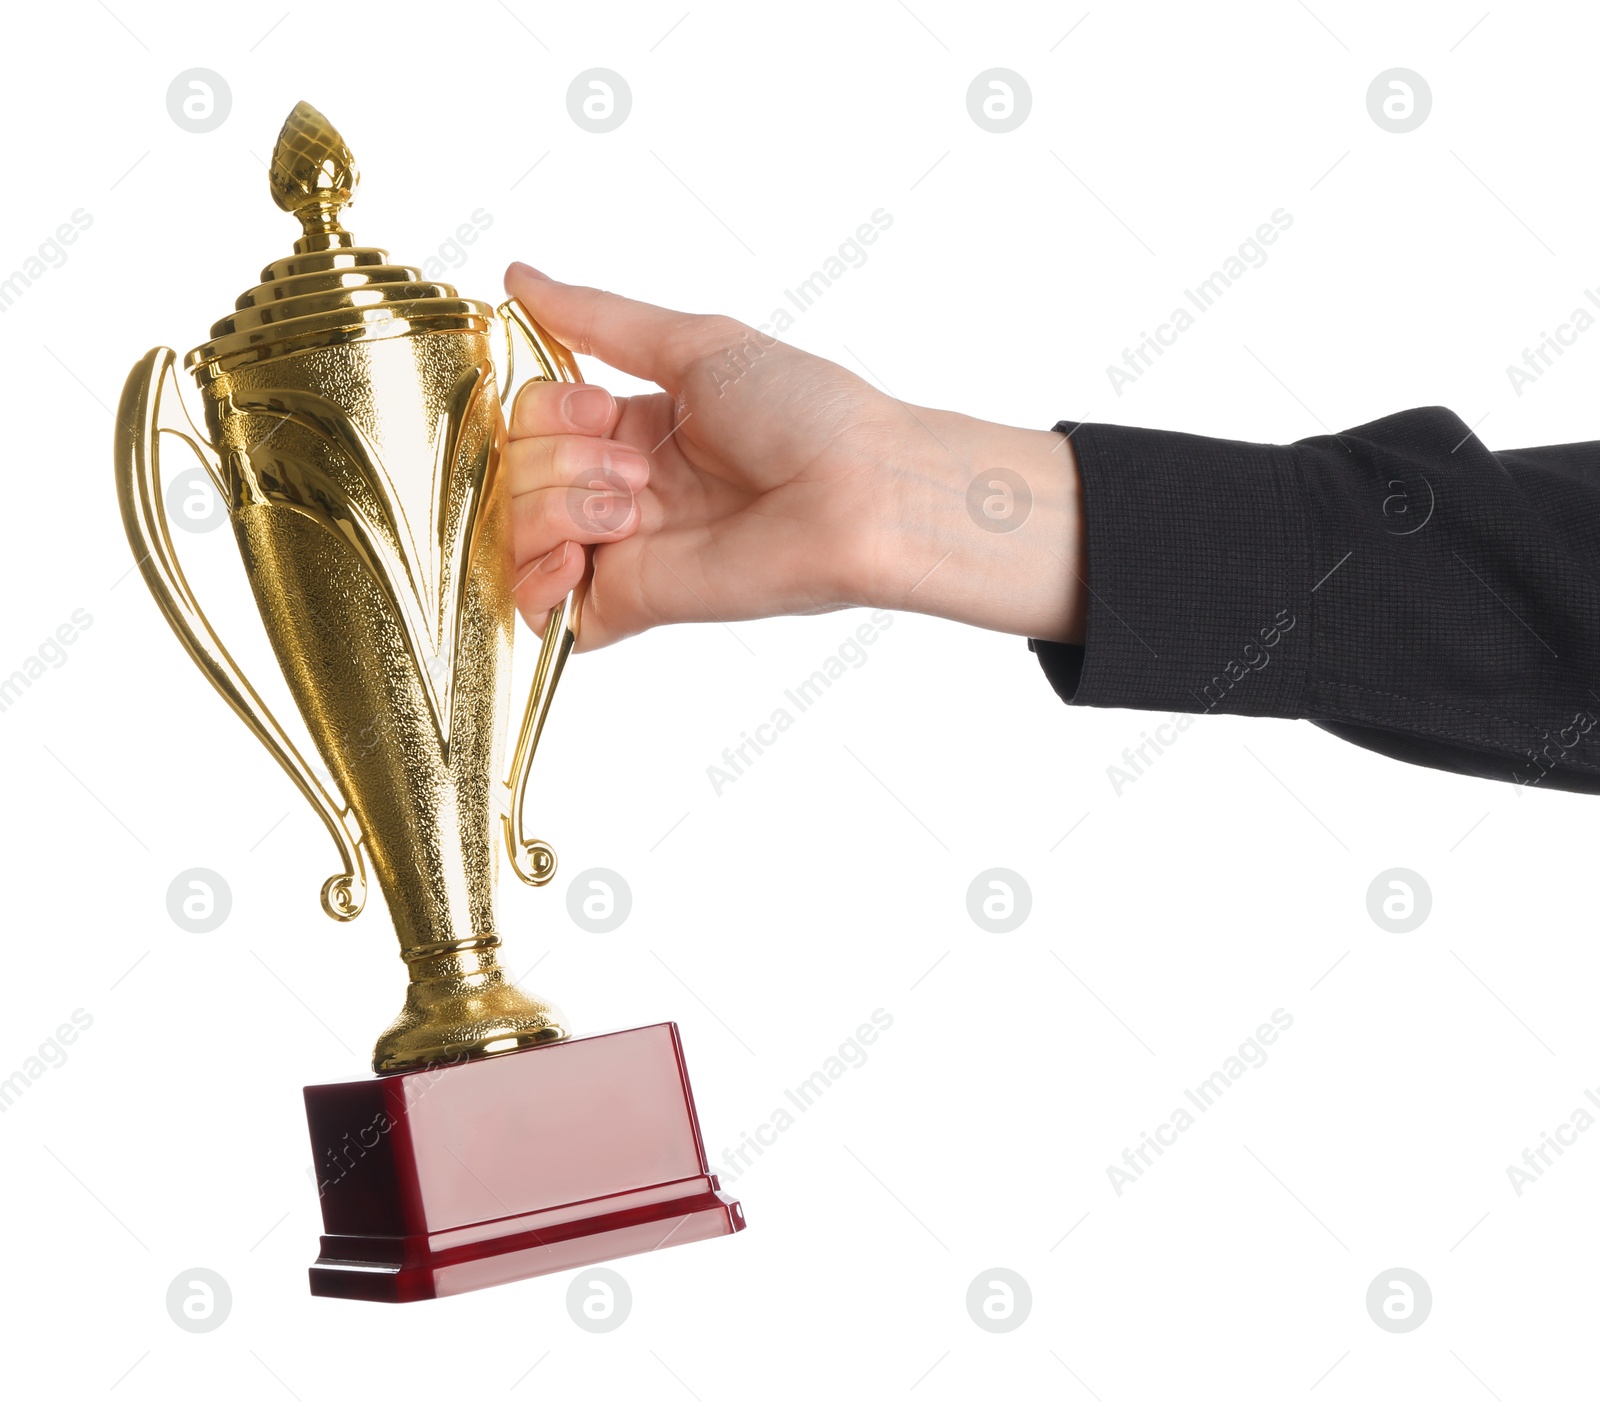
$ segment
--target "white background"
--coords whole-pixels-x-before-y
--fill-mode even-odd
[[[1594,438],[1594,337],[1518,398],[1505,369],[1596,285],[1595,15],[1576,5],[1290,3],[971,6],[932,0],[775,4],[357,6],[186,6],[76,0],[11,10],[2,277],[81,207],[93,225],[0,319],[8,438],[0,673],[10,673],[79,607],[94,623],[1,720],[8,954],[0,1079],[81,1007],[94,1025],[0,1117],[7,1392],[133,1398],[552,1394],[591,1397],[969,1396],[977,1388],[1063,1398],[1557,1396],[1591,1370],[1600,1134],[1585,1135],[1519,1198],[1505,1170],[1599,1086],[1591,800],[1407,769],[1296,723],[1204,718],[1120,795],[1106,771],[1160,717],[1061,707],[1021,641],[901,614],[846,679],[719,797],[705,769],[849,636],[861,615],[671,629],[574,662],[541,761],[538,824],[564,862],[553,889],[502,889],[509,962],[585,1031],[677,1019],[714,1161],[881,1007],[894,1027],[744,1174],[724,1176],[751,1223],[743,1235],[616,1263],[634,1293],[625,1325],[593,1336],[569,1319],[564,1276],[403,1308],[311,1299],[304,1276],[320,1231],[299,1087],[359,1073],[404,984],[380,900],[352,927],[326,921],[315,896],[334,859],[320,824],[188,663],[134,574],[112,496],[111,411],[130,365],[154,343],[189,350],[296,232],[270,202],[262,162],[291,104],[308,98],[340,125],[364,169],[351,229],[416,265],[480,208],[494,221],[449,280],[491,299],[509,259],[667,304],[761,321],[878,207],[894,224],[789,334],[908,399],[1037,428],[1067,416],[1284,442],[1421,404],[1448,404],[1494,448]],[[1212,313],[1120,398],[1104,369],[1280,206],[1294,225]],[[1105,1171],[1279,1007],[1295,1018],[1269,1055],[1120,1197]],[[280,698],[227,533],[179,537],[197,584],[270,699]],[[566,913],[570,875],[597,866],[624,874],[635,905],[616,934],[588,935]],[[234,909],[215,933],[185,933],[166,914],[167,885],[190,866],[224,874]],[[198,1265],[229,1281],[233,1313],[214,1333],[181,1332],[166,1314],[168,1283]],[[967,916],[968,883],[998,865],[1027,879],[1033,912],[1014,934],[987,934]],[[593,136],[568,118],[567,85],[592,66],[624,75],[634,108],[618,131]],[[1433,1313],[1414,1333],[1383,1332],[1366,1313],[1368,1283],[1398,1265],[1430,1282]],[[1033,1314],[1013,1333],[985,1333],[966,1314],[968,1283],[998,1265],[1028,1280]],[[1426,77],[1434,110],[1406,136],[1380,130],[1365,108],[1369,82],[1397,65]],[[1034,104],[1020,129],[994,136],[968,117],[967,85],[991,66],[1023,74]],[[218,130],[192,135],[167,116],[168,83],[197,65],[224,75],[234,104]],[[1392,866],[1425,876],[1433,914],[1407,935],[1368,917],[1367,886]]]

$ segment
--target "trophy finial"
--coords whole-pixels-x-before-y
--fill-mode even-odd
[[[301,100],[289,114],[274,146],[269,175],[273,198],[279,207],[299,218],[305,235],[294,245],[299,253],[351,245],[352,239],[339,223],[339,211],[354,197],[360,174],[352,152],[329,120],[310,104]]]

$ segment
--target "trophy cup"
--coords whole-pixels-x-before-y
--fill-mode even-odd
[[[325,117],[301,102],[283,125],[269,168],[274,201],[299,219],[304,234],[185,360],[203,396],[204,432],[183,407],[173,350],[154,348],[133,369],[119,405],[115,472],[124,523],[144,580],[187,652],[321,816],[343,864],[321,889],[325,913],[346,922],[363,910],[370,861],[396,929],[409,980],[403,1010],[375,1045],[374,1076],[304,1089],[326,1235],[310,1273],[312,1294],[390,1301],[430,1298],[742,1230],[742,1211],[709,1171],[675,1023],[574,1039],[556,1007],[521,992],[497,964],[497,841],[524,883],[542,887],[557,869],[551,847],[526,833],[526,795],[535,749],[580,621],[581,586],[550,614],[507,780],[503,778],[514,619],[509,512],[502,465],[506,411],[523,382],[580,379],[573,357],[510,300],[495,310],[353,241],[339,221],[359,182],[353,155]],[[161,450],[181,440],[199,459],[224,502],[269,641],[331,784],[313,771],[228,654],[187,584],[163,512]]]

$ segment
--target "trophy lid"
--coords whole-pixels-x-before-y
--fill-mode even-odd
[[[298,218],[303,229],[292,254],[263,269],[260,284],[238,297],[234,313],[213,324],[208,342],[188,353],[184,364],[202,376],[221,373],[276,356],[352,342],[436,331],[488,331],[494,312],[488,303],[459,297],[452,285],[425,281],[417,268],[390,265],[384,249],[358,246],[339,221],[343,209],[354,197],[360,174],[352,152],[332,124],[318,110],[302,100],[290,113],[277,139],[268,173],[275,204]]]

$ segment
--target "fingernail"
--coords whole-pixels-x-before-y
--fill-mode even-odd
[[[643,453],[630,447],[618,445],[607,450],[603,464],[601,476],[620,479],[632,492],[642,489],[649,479],[649,461]]]
[[[582,432],[594,433],[604,428],[610,420],[613,402],[611,394],[601,386],[583,385],[570,391],[564,401],[565,416],[573,427]]]
[[[515,275],[548,281],[552,280],[547,275],[530,265],[516,260],[510,265],[508,272]]]
[[[536,572],[545,573],[558,573],[566,563],[571,542],[565,542],[560,546],[551,550],[535,566]]]
[[[582,523],[589,529],[601,533],[608,533],[621,529],[632,516],[634,497],[630,492],[601,492],[584,497],[580,507]]]

